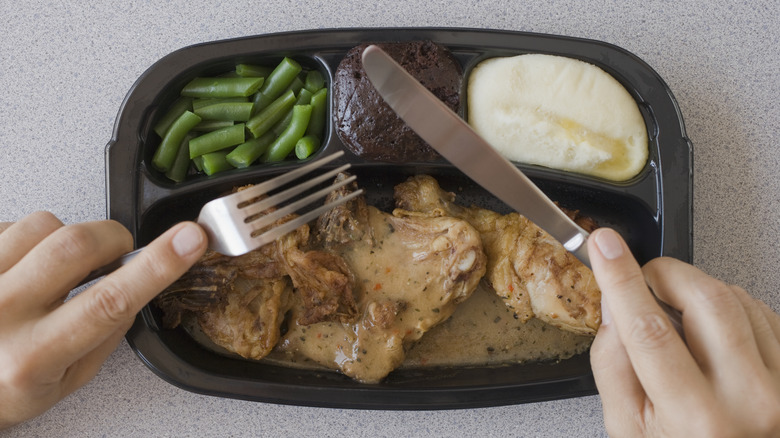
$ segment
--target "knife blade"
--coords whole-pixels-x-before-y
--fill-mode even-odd
[[[404,122],[441,155],[486,190],[542,228],[557,240],[586,266],[590,268],[590,262],[585,244],[589,234],[575,223],[559,208],[525,175],[484,140],[461,118],[421,84],[401,66],[376,45],[366,47],[362,55],[362,63],[369,79],[379,93]]]

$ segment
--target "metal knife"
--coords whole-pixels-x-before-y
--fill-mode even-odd
[[[362,63],[369,79],[379,93],[394,111],[422,138],[445,158],[482,187],[549,233],[585,265],[590,268],[586,244],[589,233],[582,229],[564,213],[527,177],[514,165],[502,156],[482,138],[462,119],[377,46],[370,45],[362,53]]]

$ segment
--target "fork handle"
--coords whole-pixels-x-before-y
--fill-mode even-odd
[[[90,272],[76,287],[78,287],[104,276],[114,271],[128,263],[138,254],[144,249],[144,246],[133,251],[126,253],[114,261]]]

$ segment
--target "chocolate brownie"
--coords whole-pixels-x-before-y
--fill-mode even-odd
[[[363,51],[369,43],[351,49],[338,66],[333,86],[335,102],[335,121],[338,135],[347,148],[358,156],[370,161],[399,162],[435,160],[440,156],[403,122],[385,102],[370,82],[362,66],[361,57]],[[460,102],[460,92],[462,73],[459,63],[447,49],[430,41],[413,41],[396,43],[376,43],[449,107],[457,112]]]

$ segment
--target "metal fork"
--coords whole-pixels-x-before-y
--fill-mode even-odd
[[[307,223],[333,208],[346,202],[363,193],[362,189],[330,202],[276,226],[272,226],[278,219],[297,211],[336,190],[354,181],[356,177],[352,176],[298,199],[294,197],[304,192],[348,169],[351,164],[346,164],[272,195],[263,197],[271,192],[280,188],[343,156],[344,152],[340,151],[328,156],[299,167],[272,179],[232,194],[215,199],[205,204],[201,209],[197,222],[207,232],[209,248],[224,255],[235,256],[242,255],[269,243]],[[103,276],[126,264],[144,249],[139,248],[122,256],[115,261],[92,272],[81,282],[79,286]],[[271,207],[278,207],[275,211],[267,212]],[[282,203],[293,201],[283,206]]]

